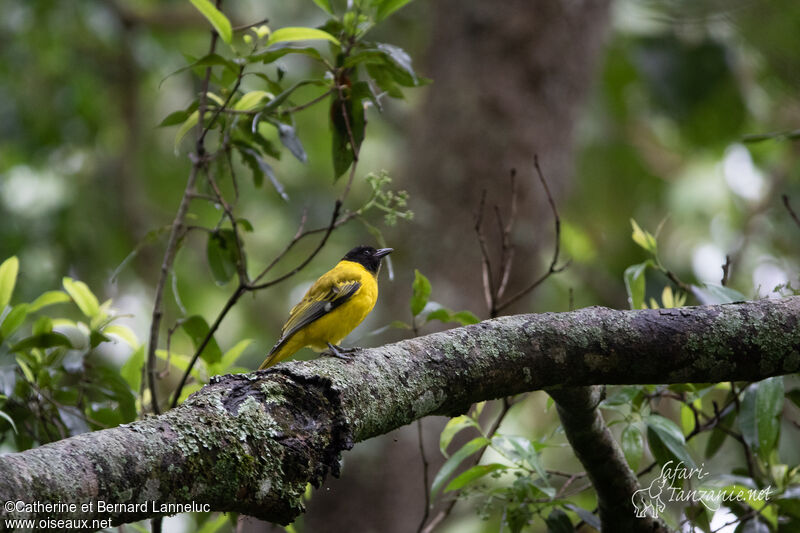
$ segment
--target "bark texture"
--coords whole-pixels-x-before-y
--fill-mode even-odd
[[[4,511],[3,518],[112,518],[115,524],[173,512],[161,504],[208,503],[211,510],[240,512],[279,523],[290,523],[303,509],[301,498],[307,481],[319,485],[328,472],[337,473],[339,454],[357,442],[385,433],[429,414],[461,414],[474,402],[535,390],[589,385],[753,380],[800,371],[800,296],[786,299],[666,310],[618,311],[595,307],[571,312],[509,316],[360,352],[350,363],[326,357],[315,361],[286,363],[265,371],[220,377],[175,409],[157,417],[0,457],[0,501],[76,503],[78,512]],[[129,506],[100,514],[97,501]],[[95,502],[95,513],[80,510],[81,503]],[[148,503],[141,511],[129,504]]]

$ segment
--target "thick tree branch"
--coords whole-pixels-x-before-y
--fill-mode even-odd
[[[670,531],[659,521],[649,516],[642,518],[636,517],[631,498],[632,494],[640,488],[636,474],[629,468],[622,450],[613,437],[597,407],[602,399],[602,387],[570,387],[548,391],[555,401],[565,434],[577,457],[584,466],[597,494],[599,513],[603,531],[650,532],[665,532]]]
[[[208,503],[211,510],[239,512],[286,524],[302,511],[301,497],[308,481],[319,485],[328,471],[337,472],[339,454],[357,442],[379,435],[428,415],[463,413],[472,403],[534,390],[587,385],[755,380],[800,371],[800,296],[783,299],[678,309],[619,311],[596,307],[565,313],[509,316],[364,351],[348,362],[330,358],[282,364],[263,372],[221,377],[166,414],[107,430],[86,434],[0,458],[0,501],[76,503],[78,511],[11,513],[13,517],[52,518],[112,518],[115,524],[176,511],[161,504]],[[146,503],[145,507],[98,512],[98,500],[111,504]],[[81,512],[81,503],[95,502],[94,512]]]

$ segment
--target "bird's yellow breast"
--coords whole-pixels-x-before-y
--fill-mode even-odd
[[[292,343],[299,347],[308,346],[317,351],[327,350],[327,343],[338,344],[365,319],[376,303],[378,295],[378,286],[375,276],[365,269],[361,264],[349,261],[340,261],[334,268],[323,275],[314,285],[333,286],[354,281],[359,281],[361,285],[357,292],[344,303],[331,312],[316,320],[307,327],[303,328],[293,336]],[[309,291],[310,294],[316,287],[312,287]]]

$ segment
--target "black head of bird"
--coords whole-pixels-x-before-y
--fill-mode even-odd
[[[342,260],[349,261],[361,264],[367,270],[373,274],[377,274],[380,268],[382,258],[394,251],[392,248],[386,248],[376,249],[370,246],[361,245],[352,249],[344,256]]]

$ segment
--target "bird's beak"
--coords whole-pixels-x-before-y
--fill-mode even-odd
[[[375,250],[377,251],[373,254],[375,256],[373,257],[381,258],[389,254],[395,250],[392,248],[382,248],[382,249]]]

